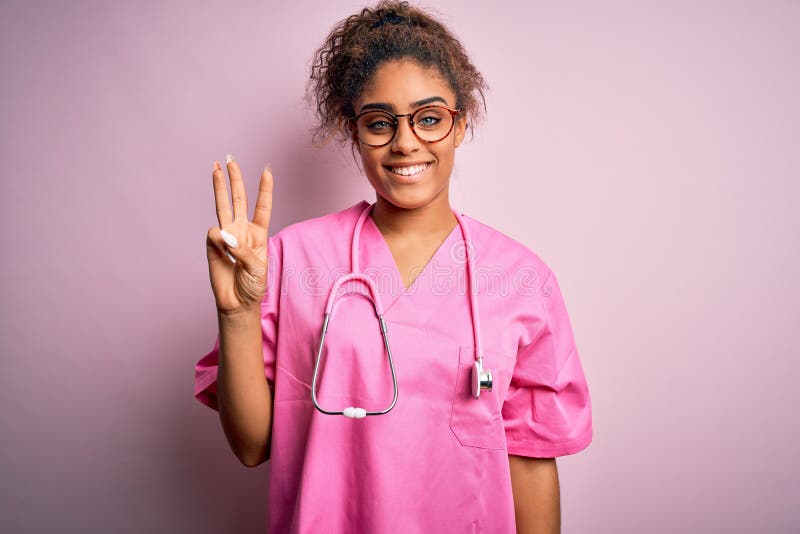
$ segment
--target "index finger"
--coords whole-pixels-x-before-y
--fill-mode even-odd
[[[272,209],[273,188],[274,182],[270,167],[266,166],[263,171],[259,185],[259,190],[256,202],[253,219],[253,223],[259,226],[268,232],[269,223]]]

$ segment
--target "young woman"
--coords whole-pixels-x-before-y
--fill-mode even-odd
[[[484,82],[457,40],[433,17],[404,3],[384,2],[341,21],[318,51],[309,86],[321,118],[317,135],[322,139],[340,133],[351,143],[376,194],[374,203],[362,201],[340,211],[297,223],[269,237],[273,179],[269,168],[263,171],[252,222],[248,221],[244,187],[238,163],[228,156],[232,211],[221,166],[214,164],[213,179],[219,225],[208,230],[207,248],[210,276],[220,320],[216,346],[196,364],[196,398],[219,412],[223,429],[236,456],[248,467],[269,461],[269,532],[385,533],[390,532],[559,532],[559,489],[555,458],[585,449],[592,439],[590,399],[565,305],[553,272],[526,246],[451,207],[448,192],[456,150],[464,139],[469,122],[478,115]]]

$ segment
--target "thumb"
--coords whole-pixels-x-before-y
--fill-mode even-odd
[[[261,278],[265,276],[266,267],[265,263],[258,256],[252,248],[239,246],[236,237],[223,229],[220,233],[225,245],[224,248],[226,253],[231,261],[240,263],[246,272],[252,276]]]
[[[228,249],[228,253],[239,263],[240,263],[248,274],[259,277],[264,277],[266,270],[266,265],[250,247],[236,247],[238,248]]]

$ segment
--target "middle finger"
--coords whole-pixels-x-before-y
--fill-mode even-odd
[[[245,189],[240,169],[238,164],[229,153],[226,157],[226,161],[230,179],[232,200],[234,221],[242,219],[247,219],[247,205]]]

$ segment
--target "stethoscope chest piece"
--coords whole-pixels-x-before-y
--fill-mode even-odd
[[[475,399],[479,398],[481,390],[491,391],[493,382],[491,370],[483,369],[483,358],[481,357],[474,362],[472,370],[472,394]]]

